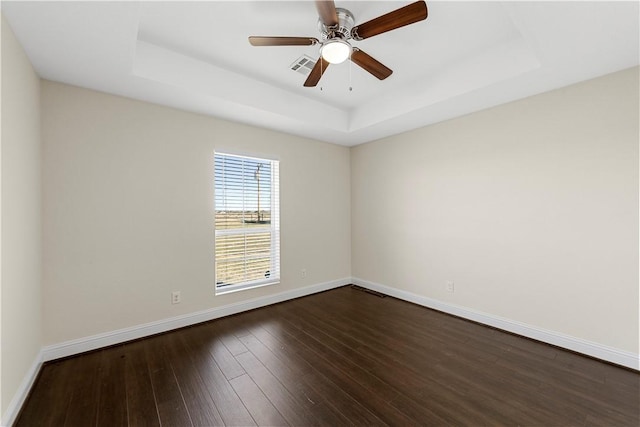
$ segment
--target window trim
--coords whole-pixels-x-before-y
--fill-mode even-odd
[[[281,279],[280,256],[280,226],[279,173],[279,160],[273,158],[249,156],[245,155],[219,151],[214,151],[214,268],[214,287],[215,295],[220,295],[277,284],[279,284]],[[270,205],[270,212],[271,221],[268,227],[258,227],[247,229],[238,228],[234,229],[217,229],[215,219],[217,210],[215,193],[216,189],[216,180],[215,161],[217,156],[223,156],[267,163],[271,164]],[[231,285],[227,285],[221,289],[218,284],[217,269],[217,255],[215,248],[219,236],[241,235],[245,236],[254,233],[271,233],[270,264],[270,277],[268,278],[247,281]]]

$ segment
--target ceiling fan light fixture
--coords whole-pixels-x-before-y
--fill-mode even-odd
[[[343,62],[348,59],[351,53],[352,49],[351,45],[347,42],[343,40],[339,39],[334,39],[324,43],[321,49],[321,55],[324,60],[332,64],[339,64]]]

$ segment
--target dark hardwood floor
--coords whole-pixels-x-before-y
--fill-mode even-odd
[[[101,426],[328,425],[424,425],[639,426],[640,374],[388,297],[383,298],[345,287],[141,340],[45,364],[17,421],[17,426]]]

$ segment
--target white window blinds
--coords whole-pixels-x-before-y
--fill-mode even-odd
[[[215,260],[216,294],[271,284],[278,283],[280,278],[279,205],[279,161],[246,157],[219,153],[215,153]]]

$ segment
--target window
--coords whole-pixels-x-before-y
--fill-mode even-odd
[[[246,157],[215,152],[215,268],[216,294],[229,292],[278,283],[280,278],[279,241],[279,161]]]

